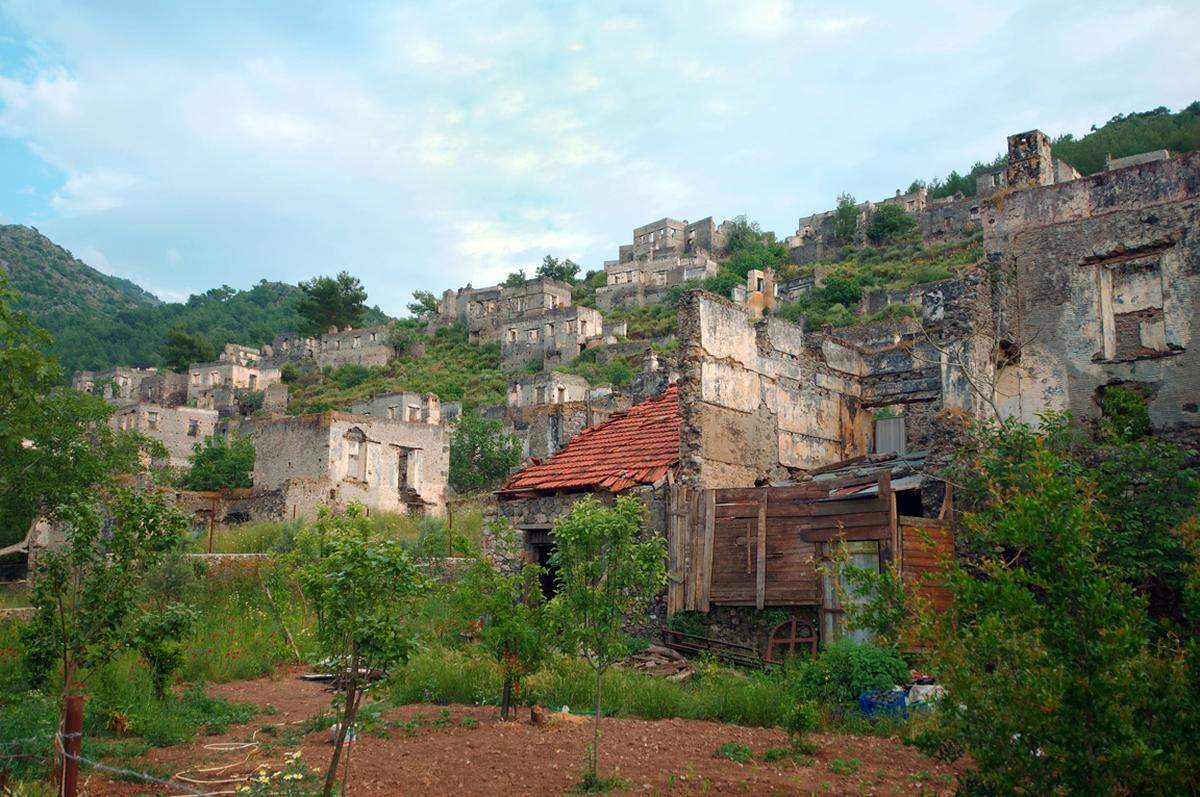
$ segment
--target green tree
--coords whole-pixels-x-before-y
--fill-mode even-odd
[[[839,240],[847,243],[853,241],[857,231],[859,214],[857,203],[854,197],[847,193],[841,193],[837,198],[837,203],[833,215],[833,225],[835,234]]]
[[[36,517],[49,517],[80,504],[89,505],[96,495],[113,485],[118,474],[138,471],[140,454],[160,455],[162,446],[134,433],[114,431],[107,423],[114,409],[101,399],[61,386],[59,365],[43,351],[49,337],[13,306],[14,297],[0,274],[0,391],[0,545],[22,540]]]
[[[527,278],[524,270],[520,269],[509,274],[503,284],[508,287],[519,287],[525,284]]]
[[[181,486],[191,490],[214,490],[251,487],[254,482],[252,477],[255,461],[255,445],[248,436],[233,436],[228,438],[214,435],[193,446],[193,452],[189,457],[191,468],[181,480]]]
[[[131,643],[130,623],[135,621],[143,595],[142,584],[163,556],[180,545],[188,522],[160,493],[122,488],[61,508],[54,519],[68,531],[64,548],[43,550],[38,561],[38,574],[31,593],[34,618],[20,630],[27,671],[41,681],[53,673],[62,675],[59,690],[63,697],[85,683],[94,665],[107,660]]]
[[[338,676],[341,715],[323,790],[325,797],[333,793],[339,762],[348,730],[352,728],[364,693],[360,672],[374,670],[384,671],[405,661],[414,644],[404,624],[411,599],[426,588],[425,581],[399,540],[375,534],[360,504],[351,504],[343,514],[334,515],[322,508],[314,530],[316,541],[315,552],[299,570],[303,590],[315,609],[317,620],[315,639],[321,655]]]
[[[521,461],[520,445],[514,436],[504,431],[503,426],[499,420],[485,419],[472,410],[463,413],[451,435],[450,483],[456,490],[465,491],[482,489],[495,486]]]
[[[1189,617],[1190,633],[1153,639],[1146,601],[1102,556],[1112,519],[1104,513],[1097,486],[1062,448],[1065,424],[1052,421],[1040,432],[1015,422],[981,430],[960,465],[965,507],[955,544],[964,558],[950,563],[946,580],[954,599],[951,611],[930,620],[926,637],[934,641],[931,665],[952,696],[939,708],[939,725],[922,739],[922,745],[948,759],[969,753],[974,767],[959,781],[963,792],[983,794],[1020,793],[1102,794],[1115,793],[1188,793],[1200,763],[1193,740],[1200,734],[1200,681],[1194,675],[1200,656],[1194,631],[1198,617]],[[1190,547],[1197,549],[1193,525]],[[1184,604],[1200,607],[1194,596]]]
[[[877,207],[872,214],[866,230],[867,238],[873,243],[880,244],[904,238],[917,230],[919,223],[900,206],[892,204],[884,204]]]
[[[437,314],[438,308],[438,304],[436,298],[433,293],[428,291],[417,290],[413,292],[413,302],[408,303],[407,308],[411,316],[415,318],[428,318]]]
[[[299,284],[302,294],[296,305],[297,312],[308,322],[308,330],[315,334],[323,333],[331,326],[342,328],[359,325],[365,311],[367,293],[358,279],[343,270],[335,277],[321,276]]]
[[[186,371],[191,363],[213,362],[217,355],[215,345],[203,335],[188,333],[182,324],[176,324],[167,330],[161,355],[164,365],[171,370],[178,372]]]
[[[578,265],[568,258],[560,260],[547,254],[536,270],[536,276],[557,280],[573,284],[576,280],[580,269]]]
[[[658,593],[666,581],[666,547],[657,536],[643,537],[644,506],[633,497],[619,496],[611,508],[605,508],[590,494],[572,504],[571,511],[554,526],[555,548],[550,561],[556,572],[558,593],[550,605],[556,619],[561,644],[568,653],[581,652],[595,676],[593,738],[584,785],[593,787],[600,783],[600,723],[602,704],[601,684],[604,672],[629,653],[628,640],[623,628],[627,618],[639,610]]]
[[[480,557],[475,560],[455,587],[455,598],[468,616],[479,618],[480,626],[476,634],[479,643],[498,663],[501,671],[502,689],[500,704],[501,719],[508,719],[512,691],[520,687],[525,677],[537,670],[546,657],[547,631],[539,577],[542,571],[536,564],[528,564],[518,573],[503,573],[491,560]],[[511,527],[497,533],[500,538],[512,534]]]

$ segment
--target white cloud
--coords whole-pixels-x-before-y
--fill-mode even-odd
[[[769,229],[790,233],[798,215],[829,207],[840,190],[871,196],[993,156],[1015,128],[1069,123],[1196,99],[1188,77],[1200,72],[1200,21],[1192,3],[1167,2],[1087,17],[1021,0],[1001,7],[931,0],[914,7],[879,4],[810,8],[785,0],[644,3],[619,14],[592,6],[516,0],[502,7],[475,0],[320,12],[298,5],[283,25],[268,12],[213,9],[201,19],[171,3],[133,10],[62,0],[0,2],[0,22],[29,47],[19,67],[0,66],[0,133],[23,143],[62,184],[35,184],[30,220],[69,248],[109,257],[165,296],[225,282],[243,287],[263,278],[293,281],[346,268],[363,278],[375,303],[399,313],[412,290],[484,283],[551,252],[596,269],[638,225],[663,216],[724,219],[745,212]],[[1086,56],[1083,39],[1121,57]],[[898,93],[888,76],[901,73],[912,90]],[[1023,24],[1034,8],[1040,25]],[[1163,45],[1140,47],[1153,34]]]
[[[146,186],[146,181],[136,175],[101,167],[88,172],[71,175],[61,189],[55,192],[51,200],[51,207],[67,216],[108,211],[121,207],[128,195]]]

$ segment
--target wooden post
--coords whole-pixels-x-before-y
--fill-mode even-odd
[[[76,797],[78,786],[78,757],[80,752],[83,715],[83,695],[69,695],[66,699],[66,709],[64,722],[62,746],[63,750],[63,764],[60,797]]]
[[[710,590],[711,584],[714,541],[715,511],[715,489],[704,490],[703,500],[704,506],[704,534],[702,555],[703,559],[703,567],[700,585],[700,598],[698,602],[698,610],[708,614],[710,606]]]
[[[765,598],[766,562],[767,557],[766,542],[766,511],[768,488],[764,487],[760,495],[759,501],[757,529],[757,558],[756,581],[756,609],[760,611],[764,609]]]
[[[208,537],[207,552],[212,555],[213,549],[214,523],[215,508],[210,513],[208,525]]]

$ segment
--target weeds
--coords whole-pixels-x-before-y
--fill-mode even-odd
[[[714,752],[714,757],[724,758],[733,762],[743,764],[748,764],[753,763],[753,756],[750,747],[743,743],[731,742],[727,742],[718,746]]]
[[[840,758],[829,761],[828,768],[834,773],[840,775],[852,775],[859,771],[862,766],[862,762],[856,758]]]

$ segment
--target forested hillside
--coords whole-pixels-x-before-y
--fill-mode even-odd
[[[1077,139],[1071,133],[1053,139],[1053,154],[1072,165],[1084,176],[1104,170],[1106,154],[1117,158],[1165,148],[1174,154],[1200,149],[1200,100],[1177,112],[1171,112],[1166,106],[1143,112],[1117,115],[1100,127],[1093,126],[1090,132]],[[975,177],[1004,164],[1005,158],[1002,153],[990,162],[978,162],[963,175],[954,170],[946,178],[935,178],[926,183],[920,180],[914,181],[910,190],[926,184],[932,197],[945,197],[960,192],[968,196],[975,195]]]
[[[162,366],[167,331],[176,326],[207,339],[218,351],[227,341],[254,346],[269,342],[276,333],[301,329],[304,323],[296,308],[301,292],[298,286],[263,280],[249,290],[236,290],[225,285],[190,297],[185,303],[163,303],[129,281],[105,275],[83,263],[31,227],[0,225],[0,263],[20,297],[17,305],[54,336],[53,350],[67,375],[77,369],[99,369],[115,365]],[[378,308],[367,311],[365,323],[377,323],[387,318]]]

